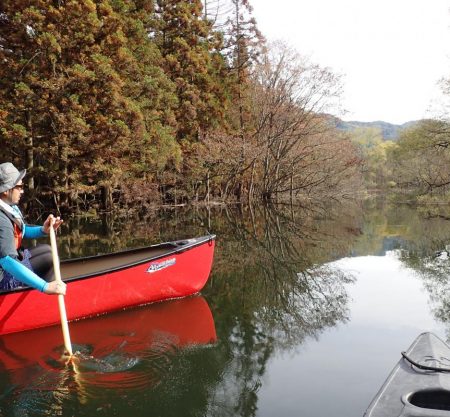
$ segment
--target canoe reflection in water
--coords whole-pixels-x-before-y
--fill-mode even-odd
[[[135,391],[155,386],[161,381],[176,355],[187,349],[202,349],[216,342],[216,331],[211,311],[205,299],[199,295],[193,297],[163,302],[71,323],[70,328],[75,356],[73,364],[65,364],[61,359],[64,348],[61,344],[61,329],[57,326],[1,336],[0,341],[0,364],[2,377],[0,379],[0,403],[20,404],[21,409],[30,407],[34,410],[45,411],[45,407],[51,404],[52,412],[58,405],[72,408],[102,394],[105,388],[123,392],[128,390]],[[4,375],[9,375],[9,381],[3,381]]]

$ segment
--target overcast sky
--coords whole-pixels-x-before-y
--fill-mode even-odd
[[[345,120],[371,121],[380,120],[393,123],[401,123],[430,116],[429,107],[436,108],[436,98],[440,91],[436,84],[443,77],[450,78],[450,0],[252,0],[253,14],[263,35],[269,40],[283,39],[303,54],[310,56],[313,61],[344,75],[344,89],[343,104],[348,113],[341,117]]]

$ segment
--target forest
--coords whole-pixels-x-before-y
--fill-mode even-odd
[[[12,161],[18,168],[26,168],[27,202],[37,207],[54,207],[60,212],[146,208],[164,205],[228,202],[266,202],[300,204],[358,198],[371,189],[420,189],[419,194],[447,190],[450,178],[447,122],[426,120],[395,142],[379,140],[375,131],[345,132],[337,129],[335,115],[341,112],[339,101],[343,88],[341,76],[317,64],[282,42],[267,42],[257,26],[249,0],[3,0],[0,5],[0,161]]]
[[[448,217],[445,213],[450,200],[450,124],[443,115],[441,118],[420,120],[401,130],[398,136],[392,140],[385,140],[379,129],[375,128],[358,128],[349,133],[353,142],[359,146],[365,187],[369,194],[375,192],[388,194],[395,201],[421,206],[423,211],[432,216]]]
[[[248,0],[230,0],[226,3],[174,0],[87,0],[82,2],[66,0],[5,0],[0,6],[0,158],[28,171],[26,182],[28,198],[40,205],[54,205],[61,211],[117,208],[219,201],[284,201],[344,198],[355,191],[361,161],[349,138],[338,134],[328,114],[336,107],[342,88],[340,76],[313,63],[282,43],[269,44],[259,32]]]

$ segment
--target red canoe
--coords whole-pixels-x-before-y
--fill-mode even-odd
[[[199,292],[204,286],[209,276],[212,264],[215,242],[215,235],[154,245],[149,247],[90,257],[69,260],[61,262],[61,274],[67,285],[67,292],[65,299],[68,320],[79,319],[157,301],[188,296]],[[49,296],[27,287],[0,293],[0,335],[57,324],[60,320],[56,297]]]

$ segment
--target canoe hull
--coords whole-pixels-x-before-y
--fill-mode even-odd
[[[450,347],[443,341],[432,333],[421,333],[405,353],[410,360],[403,358],[396,365],[365,413],[363,417],[450,417],[450,371]]]
[[[68,320],[74,320],[153,302],[188,296],[199,292],[206,283],[211,269],[214,250],[214,237],[204,237],[183,249],[170,251],[165,256],[160,254],[156,257],[130,266],[87,276],[81,276],[67,281],[67,291],[65,302]],[[4,334],[53,325],[60,322],[57,299],[30,289],[16,291],[0,294],[0,334]]]

